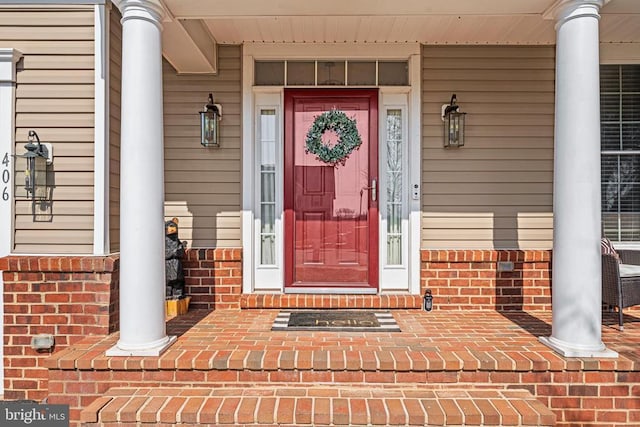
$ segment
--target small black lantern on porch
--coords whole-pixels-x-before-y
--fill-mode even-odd
[[[205,147],[219,147],[220,143],[219,138],[220,128],[219,124],[222,118],[222,105],[214,103],[213,96],[210,92],[208,99],[208,103],[204,106],[204,110],[200,112],[201,124],[201,144]]]
[[[433,298],[432,293],[430,289],[426,289],[423,298],[423,310],[426,311],[431,311],[433,307]]]
[[[460,112],[459,107],[456,103],[457,102],[456,95],[453,94],[449,105],[442,105],[442,119],[444,123],[444,147],[460,147],[464,146],[465,128],[465,119],[466,113]]]
[[[40,199],[45,199],[47,196],[47,165],[52,163],[52,150],[48,144],[41,143],[39,137],[35,131],[30,130],[28,134],[28,142],[24,147],[27,151],[23,154],[15,154],[15,177],[16,187],[15,196],[18,198],[24,198],[33,200]]]

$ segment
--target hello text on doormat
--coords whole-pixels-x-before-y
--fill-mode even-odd
[[[281,311],[275,319],[271,331],[293,331],[297,330],[318,331],[342,331],[365,332],[398,332],[401,331],[393,316],[390,312],[361,311],[356,310],[326,310],[322,311]]]

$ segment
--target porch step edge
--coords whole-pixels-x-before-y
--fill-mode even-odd
[[[224,376],[233,371],[241,382],[243,376],[262,371],[265,375],[284,373],[298,375],[298,382],[316,382],[304,380],[320,373],[333,376],[329,382],[343,382],[336,377],[355,373],[412,377],[408,380],[389,382],[426,382],[430,372],[447,372],[451,373],[467,371],[505,372],[577,371],[581,370],[622,371],[638,371],[640,363],[623,355],[615,360],[606,359],[598,360],[574,358],[565,359],[548,349],[531,349],[527,352],[492,350],[392,350],[259,350],[234,349],[230,350],[198,350],[170,349],[158,358],[120,357],[107,357],[104,353],[110,346],[102,345],[98,348],[77,345],[61,351],[45,359],[45,365],[49,370],[112,371],[152,371],[159,370],[200,371],[209,373],[212,380],[219,374]],[[348,383],[355,382],[351,374]]]
[[[421,425],[454,426],[554,426],[556,418],[553,412],[526,390],[480,389],[473,390],[451,389],[424,389],[415,387],[385,388],[350,386],[316,386],[306,387],[281,385],[276,387],[262,386],[207,388],[180,387],[152,388],[119,387],[110,389],[81,412],[80,421],[84,427],[102,427],[136,425],[140,426],[167,425],[191,426],[224,424],[243,425],[389,425],[398,426]]]
[[[418,295],[400,294],[368,295],[364,294],[278,294],[244,294],[240,296],[240,309],[247,309],[360,309],[422,309],[422,296]]]

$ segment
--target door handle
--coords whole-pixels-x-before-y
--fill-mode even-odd
[[[371,192],[372,201],[376,201],[377,199],[377,181],[374,177],[374,179],[372,179],[371,189],[372,193]]]
[[[371,187],[368,188],[371,190],[371,198],[374,203],[377,199],[377,181],[374,177],[371,182]]]
[[[374,203],[377,199],[377,181],[374,177],[371,182],[371,186],[369,187],[363,187],[363,189],[361,190],[361,194],[362,196],[363,190],[371,190],[371,198]]]

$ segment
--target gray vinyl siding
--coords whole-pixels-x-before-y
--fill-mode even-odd
[[[553,140],[554,122],[554,47],[480,46],[423,46],[422,51],[422,157],[422,229],[421,244],[423,248],[506,249],[550,248],[552,239]],[[443,125],[440,117],[442,104],[448,104],[453,93],[457,95],[458,104],[467,117],[465,146],[457,149],[443,149]]]
[[[36,130],[42,142],[52,142],[54,155],[52,179],[53,189],[50,203],[37,205],[34,218],[30,201],[19,199],[15,201],[15,220],[14,253],[91,253],[93,249],[94,93],[94,17],[93,6],[72,7],[46,7],[20,10],[8,7],[0,7],[0,46],[18,49],[24,55],[17,67],[16,110],[16,153],[23,153],[29,130]]]
[[[164,61],[164,130],[165,164],[165,214],[167,218],[179,217],[179,239],[188,241],[190,247],[241,247],[240,209],[241,205],[241,105],[242,96],[241,85],[241,46],[220,46],[218,50],[219,60],[219,71],[217,75],[178,75],[168,62]],[[207,102],[208,93],[214,93],[214,100],[222,105],[223,118],[221,124],[221,148],[205,148],[200,145],[199,113]]]
[[[118,9],[113,5],[110,12],[109,63],[109,176],[109,239],[111,252],[118,252],[120,248],[120,174],[120,140],[121,124],[120,120],[121,86],[121,64],[122,42],[121,38],[122,30],[120,20],[121,16]]]

